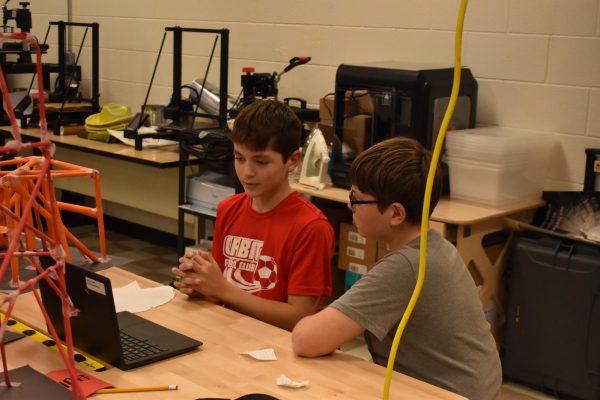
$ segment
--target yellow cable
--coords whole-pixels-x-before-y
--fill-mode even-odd
[[[447,129],[454,111],[457,100],[460,87],[461,71],[461,62],[462,34],[465,14],[468,0],[461,0],[458,16],[455,37],[454,68],[454,73],[453,84],[449,103],[444,116],[434,148],[426,184],[422,214],[420,240],[420,255],[418,276],[415,288],[407,306],[404,314],[399,324],[390,350],[385,377],[383,399],[389,400],[390,385],[393,369],[400,340],[420,294],[422,289],[426,271],[426,246],[427,246],[429,214],[432,190],[436,167],[439,161]]]

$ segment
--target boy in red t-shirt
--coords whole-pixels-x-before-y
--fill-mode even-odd
[[[202,252],[189,253],[180,259],[179,268],[172,268],[176,278],[175,285],[182,293],[201,296],[268,323],[290,330],[303,317],[317,311],[322,297],[331,295],[330,264],[334,246],[334,235],[332,227],[319,209],[290,187],[287,175],[296,168],[300,161],[301,122],[290,108],[279,102],[267,100],[254,102],[243,109],[236,119],[232,134],[236,173],[245,191],[225,199],[218,205],[212,253]]]

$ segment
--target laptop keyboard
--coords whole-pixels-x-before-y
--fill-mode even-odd
[[[121,343],[123,354],[123,359],[126,361],[132,361],[155,354],[165,351],[167,349],[161,349],[156,345],[145,340],[140,339],[132,336],[120,330],[120,335]]]

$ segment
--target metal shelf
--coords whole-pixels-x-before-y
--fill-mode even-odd
[[[182,204],[178,206],[178,208],[186,213],[202,217],[209,217],[216,218],[216,210],[212,210],[200,207],[196,207],[190,204]]]
[[[229,39],[229,29],[208,29],[186,28],[176,26],[164,28],[166,32],[173,32],[173,103],[178,104],[181,96],[180,89],[182,85],[182,58],[183,32],[194,33],[216,34],[220,36],[219,93],[220,100],[218,122],[219,120],[219,128],[226,126],[227,118],[228,63]],[[185,214],[190,214],[199,217],[206,217],[215,218],[217,213],[213,211],[196,207],[186,202],[185,193],[186,178],[185,173],[186,166],[190,161],[190,157],[191,153],[182,146],[182,140],[179,140],[179,171],[178,178],[179,182],[178,199],[178,257],[183,256],[185,247],[184,220]]]

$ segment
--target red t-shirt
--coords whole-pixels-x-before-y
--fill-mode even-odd
[[[297,192],[293,192],[270,211],[263,213],[256,212],[251,206],[252,199],[243,192],[223,200],[218,204],[212,253],[227,280],[240,288],[263,298],[286,302],[288,295],[323,296],[331,296],[331,259],[334,247],[334,232],[329,222],[319,209]]]

